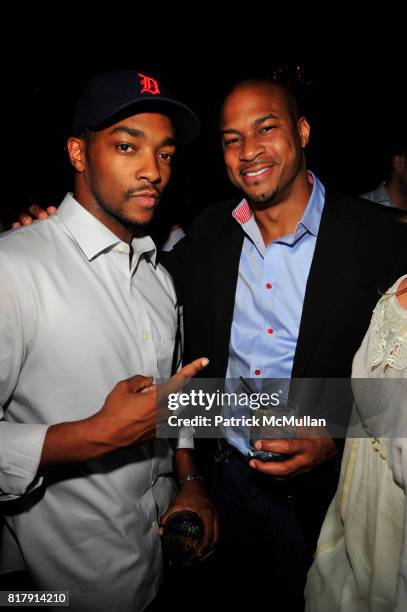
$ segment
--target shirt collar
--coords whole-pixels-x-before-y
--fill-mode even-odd
[[[375,201],[381,204],[391,206],[392,204],[386,187],[386,183],[383,181],[377,188],[374,192],[375,197]]]
[[[306,208],[300,221],[297,226],[295,235],[303,228],[316,237],[318,233],[325,197],[325,191],[324,187],[317,177],[310,171],[308,171],[308,179],[313,188]],[[242,199],[232,212],[232,216],[242,227],[246,232],[246,224],[248,229],[252,224],[251,221],[254,216],[252,211],[246,199]]]
[[[129,253],[129,246],[123,242],[94,216],[75,200],[72,194],[68,193],[65,197],[58,209],[56,216],[65,226],[89,261],[90,261],[102,253],[109,251],[115,247],[125,252]],[[138,259],[142,253],[148,253],[150,260],[155,267],[156,259],[156,248],[154,243],[150,236],[144,236],[140,238],[133,238],[131,245],[133,249],[134,258]]]
[[[324,187],[317,177],[312,172],[308,171],[309,180],[313,187],[309,201],[301,219],[297,227],[297,232],[300,225],[303,226],[306,230],[317,238],[318,234],[322,212],[325,200],[325,191]]]

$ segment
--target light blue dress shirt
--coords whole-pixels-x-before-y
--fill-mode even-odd
[[[245,200],[241,201],[232,214],[241,225],[245,235],[240,260],[229,351],[227,378],[237,379],[241,376],[247,379],[252,379],[251,384],[256,390],[260,390],[253,379],[271,378],[276,379],[290,379],[298,336],[307,281],[315,248],[325,197],[325,188],[315,175],[309,173],[310,181],[314,186],[303,216],[297,225],[294,233],[282,237],[265,246],[260,230],[253,215],[238,214],[248,206]],[[246,456],[248,448],[247,437],[242,438],[231,436],[226,432],[227,440]]]

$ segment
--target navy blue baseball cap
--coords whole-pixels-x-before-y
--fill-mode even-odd
[[[126,117],[143,112],[156,112],[168,116],[173,123],[177,142],[181,144],[185,144],[195,141],[199,135],[200,124],[196,115],[189,107],[173,98],[169,90],[157,79],[137,71],[123,70],[113,72],[94,75],[86,86],[77,103],[73,119],[71,132],[72,136],[80,136],[86,128],[95,131],[103,129]]]

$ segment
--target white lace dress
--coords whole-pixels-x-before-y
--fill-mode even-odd
[[[380,299],[374,311],[369,329],[354,359],[352,373],[355,402],[353,421],[345,447],[338,490],[330,506],[321,531],[314,562],[309,572],[306,590],[307,612],[407,612],[407,505],[406,501],[407,483],[407,312],[398,302],[394,294]],[[392,293],[397,289],[404,276],[387,293]]]

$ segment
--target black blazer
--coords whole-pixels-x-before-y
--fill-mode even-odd
[[[354,197],[340,195],[327,190],[317,241],[308,279],[292,373],[292,377],[350,377],[353,358],[368,328],[373,309],[380,296],[380,291],[385,291],[403,274],[407,273],[407,224],[400,221],[402,212]],[[230,214],[238,202],[227,202],[211,206],[198,217],[186,238],[179,243],[171,253],[163,254],[162,262],[172,274],[180,302],[184,304],[184,329],[185,337],[184,364],[199,356],[207,356],[211,362],[201,375],[207,377],[222,378],[226,375],[231,327],[240,256],[244,232]]]
[[[339,195],[326,190],[326,199],[307,284],[292,374],[293,378],[345,378],[350,376],[353,358],[367,330],[373,310],[382,292],[387,290],[401,275],[407,273],[407,225],[398,220],[403,213],[359,198]],[[207,209],[197,218],[188,235],[171,253],[163,254],[162,261],[173,276],[179,300],[184,306],[184,364],[200,356],[207,356],[211,363],[200,373],[201,377],[224,378],[227,370],[230,337],[240,256],[245,233],[231,215],[237,201],[217,204]],[[290,486],[308,491],[311,484],[323,501],[321,507],[325,509],[336,488],[344,439],[335,439],[339,454],[333,461],[327,462],[308,473],[290,479]],[[319,400],[324,417],[327,405],[345,428],[352,404],[351,393],[346,400],[342,392],[333,403],[331,390],[326,399]],[[204,439],[194,441],[202,471],[210,480],[215,445],[213,440]],[[311,407],[315,408],[311,397]]]

